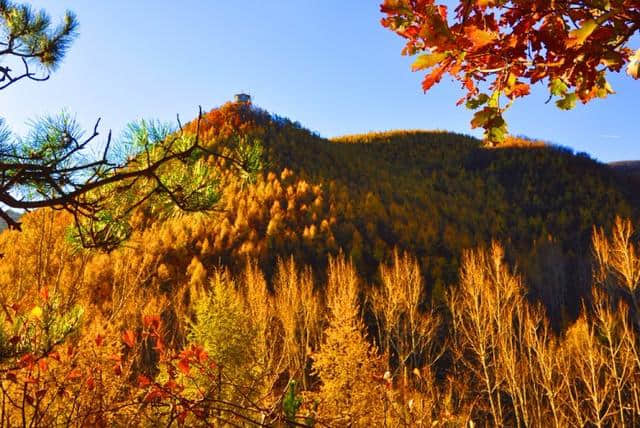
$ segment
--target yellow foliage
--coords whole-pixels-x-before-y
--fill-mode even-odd
[[[629,199],[607,182],[611,177],[602,167],[551,148],[515,142],[502,150],[484,150],[471,138],[443,133],[407,132],[367,134],[326,141],[292,125],[271,128],[268,116],[229,105],[207,114],[202,131],[214,146],[242,131],[269,137],[268,170],[247,184],[225,174],[220,213],[181,214],[159,220],[153,206],[144,206],[132,213],[135,230],[126,245],[108,254],[78,250],[64,238],[72,218],[55,210],[38,210],[23,217],[23,232],[5,231],[0,236],[0,297],[3,315],[0,342],[3,368],[37,369],[17,360],[12,320],[20,315],[29,323],[46,323],[52,306],[42,295],[55,295],[61,311],[82,304],[88,324],[64,345],[75,345],[68,355],[51,363],[46,392],[37,392],[32,372],[21,371],[20,383],[3,380],[3,394],[18,403],[26,382],[30,397],[40,393],[53,403],[41,421],[45,425],[136,425],[160,408],[182,409],[181,399],[144,403],[131,380],[142,371],[152,378],[165,362],[143,333],[147,321],[162,323],[160,334],[166,347],[177,352],[202,346],[219,363],[226,386],[217,391],[241,407],[255,400],[263,417],[276,425],[288,379],[300,381],[306,398],[303,407],[321,423],[336,426],[425,426],[474,423],[480,426],[640,426],[640,353],[637,339],[640,278],[640,251],[630,221],[616,220],[611,234],[606,233],[613,212],[629,213]],[[581,242],[594,222],[605,226],[593,230],[594,288],[573,326],[556,336],[540,306],[529,302],[525,281],[508,266],[502,245],[466,251],[495,237],[503,239],[516,260],[528,252],[533,241],[552,232],[563,249]],[[53,391],[72,374],[68,395],[54,396]],[[80,372],[94,383],[90,388],[77,379]],[[437,307],[428,299],[432,294],[448,308]],[[21,416],[19,406],[6,413],[12,418]],[[113,376],[115,365],[125,378]],[[560,192],[549,177],[563,184]],[[52,343],[52,348],[63,353],[63,346]],[[351,258],[335,257],[341,250]],[[574,262],[583,254],[571,253]]]
[[[319,391],[311,396],[318,402],[317,417],[320,422],[334,426],[383,426],[385,419],[386,397],[383,377],[384,373],[384,364],[374,348],[365,339],[358,301],[358,278],[352,265],[341,259],[330,259],[327,302],[330,311],[328,327],[325,329],[323,342],[319,350],[313,354],[313,368],[321,383]]]
[[[275,298],[275,303],[277,310],[277,314],[282,330],[282,339],[289,372],[289,377],[293,379],[301,379],[303,387],[307,387],[306,367],[311,353],[318,345],[321,333],[321,318],[319,298],[314,290],[314,286],[310,269],[299,271],[292,257],[287,262],[279,260],[274,285],[276,291]]]

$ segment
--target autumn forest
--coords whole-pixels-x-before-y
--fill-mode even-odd
[[[640,27],[640,6],[635,1],[599,2],[463,1],[454,13],[430,0],[385,0],[381,6],[382,25],[406,39],[405,54],[419,55],[413,71],[433,69],[424,82],[426,91],[449,72],[469,92],[461,102],[475,112],[470,126],[484,128],[484,138],[446,131],[397,130],[326,138],[291,119],[266,111],[242,96],[182,122],[138,121],[130,123],[122,139],[97,140],[99,125],[84,132],[68,112],[35,121],[27,138],[16,137],[0,119],[0,280],[0,427],[166,426],[365,427],[640,427],[640,177],[633,165],[613,166],[567,147],[509,134],[503,115],[515,100],[529,94],[529,85],[544,80],[560,108],[608,95],[606,73],[627,66],[630,78],[637,78],[640,58],[626,43]],[[58,27],[50,25],[48,15],[23,4],[0,0],[0,88],[41,84],[54,72],[77,36],[77,16],[69,12]],[[558,30],[567,39],[547,40],[549,29],[574,20],[576,26]],[[519,60],[527,49],[535,51],[531,64]],[[505,32],[526,23],[537,30]]]

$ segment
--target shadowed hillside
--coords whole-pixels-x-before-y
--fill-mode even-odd
[[[640,179],[640,161],[619,161],[615,162],[612,162],[608,164],[615,170],[621,173],[631,175],[639,179]]]
[[[296,137],[281,142],[274,155],[278,168],[289,168],[311,183],[324,183],[332,198],[341,206],[335,232],[339,242],[368,276],[375,275],[375,266],[389,257],[390,248],[395,246],[412,251],[419,257],[432,287],[454,282],[457,276],[459,255],[463,249],[485,244],[494,238],[506,242],[512,256],[529,276],[535,294],[557,310],[568,301],[575,302],[591,271],[587,263],[592,225],[610,225],[615,213],[631,216],[634,210],[633,192],[626,179],[615,176],[608,168],[583,154],[575,155],[568,149],[516,139],[502,149],[485,149],[475,138],[443,132],[397,131],[336,138],[329,142],[316,138],[307,138],[302,145]]]

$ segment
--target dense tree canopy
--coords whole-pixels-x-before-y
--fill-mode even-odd
[[[614,91],[607,81],[607,72],[619,72],[626,64],[628,74],[637,79],[640,65],[640,50],[633,52],[629,45],[631,38],[640,28],[640,2],[633,0],[597,0],[589,1],[563,0],[474,0],[458,2],[452,14],[444,4],[432,0],[385,0],[381,5],[383,25],[407,39],[403,54],[412,55],[420,54],[412,66],[414,71],[430,69],[423,82],[423,88],[426,92],[447,73],[461,82],[466,94],[459,102],[477,110],[470,125],[485,128],[486,138],[494,144],[503,141],[507,128],[502,115],[515,99],[530,94],[530,84],[546,82],[551,99],[555,97],[557,106],[562,109],[572,109],[578,100],[585,103],[596,97],[603,98]]]

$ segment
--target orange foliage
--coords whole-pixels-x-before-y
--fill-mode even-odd
[[[624,313],[636,316],[637,302],[623,302],[637,289],[638,265],[629,224],[618,222],[611,240],[600,229],[594,236],[597,266],[595,283],[621,301],[619,311],[612,311],[597,293],[595,322],[583,313],[564,338],[554,337],[542,309],[527,302],[523,279],[508,268],[501,246],[459,255],[460,250],[514,232],[513,248],[526,248],[540,233],[539,225],[579,235],[599,218],[604,225],[613,210],[601,212],[532,211],[531,217],[511,215],[505,188],[492,189],[476,171],[487,161],[487,171],[500,171],[499,158],[508,166],[514,164],[513,149],[482,151],[473,140],[457,135],[455,150],[445,147],[446,134],[408,133],[380,133],[326,142],[284,121],[268,123],[262,112],[230,104],[204,115],[202,134],[211,143],[243,133],[261,135],[265,140],[268,169],[249,184],[226,174],[220,212],[181,214],[159,219],[153,206],[142,206],[133,214],[135,230],[126,245],[108,254],[76,249],[64,238],[71,218],[54,210],[39,210],[23,217],[23,232],[7,231],[0,235],[0,301],[9,318],[2,320],[7,343],[11,343],[15,320],[26,320],[19,331],[49,331],[44,322],[78,306],[84,307],[83,328],[69,330],[63,341],[31,350],[16,347],[2,363],[8,372],[5,394],[17,403],[3,417],[31,418],[35,424],[122,425],[165,424],[172,419],[187,425],[226,419],[235,423],[283,423],[283,397],[291,380],[300,381],[307,401],[297,408],[299,423],[309,417],[333,426],[344,423],[401,426],[446,422],[533,426],[552,419],[555,425],[637,423],[639,357],[635,334]],[[589,175],[605,206],[628,208],[624,198]],[[541,148],[532,156],[542,162],[552,159],[561,168],[575,160]],[[229,361],[245,358],[235,371],[211,357],[234,349]],[[198,327],[211,343],[194,342],[194,325]],[[202,324],[197,323],[211,306],[215,317]],[[443,284],[459,278],[460,285],[445,292]],[[608,335],[609,346],[596,339],[600,333]],[[505,171],[487,176],[496,184]],[[479,162],[461,171],[460,164]],[[333,258],[343,250],[347,260]],[[592,357],[587,363],[577,360],[584,355]]]

